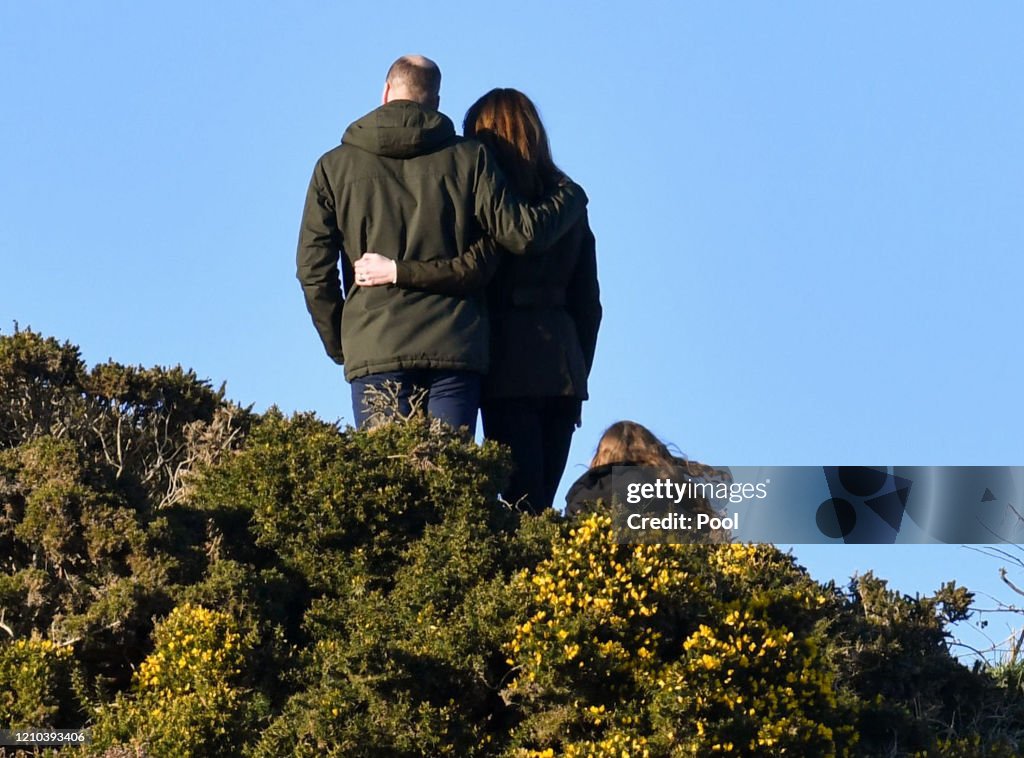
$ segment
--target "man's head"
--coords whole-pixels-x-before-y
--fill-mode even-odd
[[[441,72],[436,63],[422,55],[406,55],[397,59],[390,68],[387,75],[382,101],[385,104],[394,100],[411,100],[433,109],[439,108],[439,92],[441,81]]]

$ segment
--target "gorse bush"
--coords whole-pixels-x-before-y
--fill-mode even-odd
[[[970,593],[951,584],[926,598],[901,597],[869,574],[846,588],[816,583],[790,557],[767,545],[617,545],[601,510],[574,520],[516,513],[497,498],[509,473],[505,452],[418,416],[365,432],[341,429],[310,414],[250,413],[182,368],[85,367],[74,347],[25,330],[0,337],[0,726],[91,727],[93,744],[76,752],[95,756],[393,756],[1004,755],[1019,754],[1024,726],[1020,677],[960,666],[947,651],[948,625],[970,614]]]
[[[187,489],[186,477],[192,463],[212,461],[233,445],[249,416],[183,369],[140,369],[108,363],[87,371],[75,347],[24,330],[0,339],[0,621],[14,640],[35,634],[73,648],[96,695],[121,689],[129,684],[132,663],[139,660],[149,645],[153,617],[173,608],[175,587],[203,570],[202,533],[186,522],[184,509],[175,506]]]
[[[252,513],[252,531],[257,546],[273,551],[309,599],[302,624],[303,647],[295,691],[256,748],[259,755],[377,755],[472,754],[479,751],[500,700],[496,687],[503,670],[499,638],[512,616],[504,580],[536,555],[535,529],[515,530],[520,516],[495,507],[500,482],[508,467],[497,446],[477,446],[450,430],[422,419],[382,426],[370,434],[343,432],[303,414],[288,420],[270,413],[254,430],[244,450],[206,478],[196,492],[203,502],[229,502]]]
[[[14,641],[0,646],[0,721],[2,728],[22,728],[55,723],[62,719],[76,720],[73,705],[72,687],[73,653],[70,647],[61,647],[51,641],[33,637]]]
[[[601,755],[730,754],[847,754],[854,740],[851,705],[841,706],[834,691],[835,670],[824,655],[828,611],[836,605],[834,593],[821,589],[773,547],[738,545],[617,545],[609,516],[597,513],[585,517],[537,568],[521,573],[516,581],[530,591],[532,615],[518,627],[508,649],[517,674],[506,695],[530,715],[519,724],[517,741],[532,748],[527,754]]]
[[[153,754],[233,755],[241,752],[248,732],[255,726],[260,704],[240,684],[245,680],[251,641],[243,637],[234,618],[229,614],[186,604],[176,608],[156,626],[153,637],[155,648],[138,667],[130,693],[119,694],[114,702],[97,708],[93,738],[97,749],[115,743],[138,746]]]

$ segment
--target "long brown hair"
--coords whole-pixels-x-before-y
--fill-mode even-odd
[[[551,190],[561,174],[552,159],[547,134],[534,103],[524,94],[513,88],[494,88],[478,99],[467,111],[463,126],[464,136],[479,139],[494,151],[500,166],[510,181],[514,190],[526,200],[536,200]]]
[[[731,481],[732,477],[728,471],[716,468],[672,454],[664,443],[646,427],[633,421],[623,420],[613,424],[603,433],[590,468],[611,464],[640,465],[654,469],[660,474],[671,476],[680,469],[692,477],[722,481]],[[710,501],[704,497],[692,498],[688,506],[692,512],[718,516]],[[697,541],[720,543],[729,542],[729,531],[718,528],[709,530],[701,535]]]
[[[672,454],[666,445],[662,442],[648,429],[639,423],[623,419],[609,426],[600,439],[595,455],[591,462],[591,468],[615,463],[640,465],[664,471],[682,467],[690,476],[705,478],[722,479],[729,478],[728,472]]]

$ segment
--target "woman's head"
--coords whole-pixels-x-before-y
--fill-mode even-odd
[[[547,135],[536,108],[530,99],[520,91],[509,88],[496,88],[483,95],[467,111],[463,127],[465,136],[478,139],[494,151],[500,165],[520,195],[532,200],[541,196],[556,183],[559,172],[552,160]]]
[[[726,481],[731,480],[731,475],[727,470],[723,470],[673,455],[666,446],[647,428],[635,422],[624,420],[612,424],[602,436],[590,468],[612,464],[637,465],[655,469],[658,473],[673,477],[681,470],[691,477]],[[686,507],[693,512],[717,515],[710,501],[704,497],[694,497],[687,501]],[[728,533],[719,529],[704,532],[699,541],[720,542],[728,540]]]
[[[605,431],[600,440],[591,464],[591,468],[614,463],[623,463],[636,464],[659,468],[674,463],[674,457],[663,443],[647,428],[633,421],[623,420],[613,424]]]
[[[681,467],[692,476],[715,478],[729,478],[728,472],[672,454],[668,447],[643,425],[624,419],[613,424],[603,433],[591,464],[591,468],[616,463],[638,465],[664,470]]]

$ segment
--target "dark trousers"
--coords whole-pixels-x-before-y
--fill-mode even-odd
[[[351,382],[351,388],[355,425],[361,429],[373,415],[373,406],[366,402],[367,391],[371,388],[378,389],[388,381],[399,384],[397,412],[405,416],[411,411],[410,397],[416,392],[425,392],[423,408],[427,413],[456,428],[467,427],[471,436],[475,435],[477,414],[480,398],[481,374],[468,371],[448,371],[424,369],[414,369],[402,371],[377,373],[358,378]],[[395,409],[388,409],[384,415],[391,415]]]
[[[503,494],[506,500],[526,510],[537,512],[553,506],[554,498],[567,461],[571,440],[580,411],[580,401],[573,397],[547,397],[485,400],[481,409],[485,437],[507,445],[511,450],[514,467],[509,485]]]

